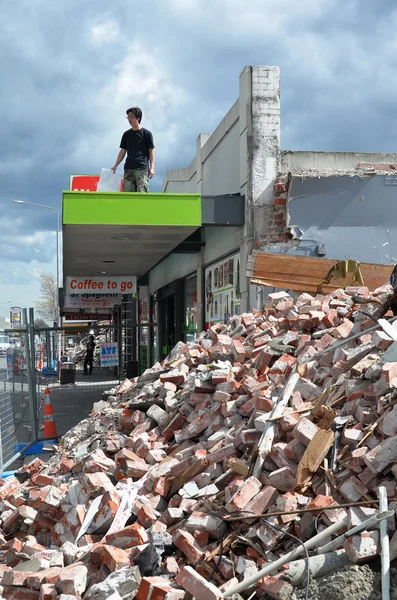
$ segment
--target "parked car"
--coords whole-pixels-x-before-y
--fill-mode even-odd
[[[4,334],[0,334],[0,356],[5,356],[7,352],[7,349],[11,347],[10,337]]]

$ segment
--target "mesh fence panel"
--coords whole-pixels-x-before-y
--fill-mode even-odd
[[[1,470],[10,462],[12,458],[19,450],[16,442],[29,441],[30,439],[29,429],[30,425],[28,395],[28,388],[25,384],[25,391],[22,383],[23,375],[16,373],[13,369],[13,356],[10,351],[9,356],[0,355],[0,420],[1,450],[0,462]]]
[[[36,391],[38,410],[38,440],[50,437],[44,427],[44,394],[47,386],[49,390],[57,436],[63,435],[82,420],[88,417],[92,410],[93,404],[101,399],[103,392],[109,390],[119,382],[118,370],[114,367],[100,367],[100,347],[101,343],[111,342],[114,338],[114,332],[105,331],[98,333],[95,337],[95,348],[92,373],[86,375],[84,371],[84,365],[88,338],[87,334],[80,333],[74,334],[63,330],[55,331],[43,331],[36,333],[35,340]],[[89,364],[86,369],[89,373]]]

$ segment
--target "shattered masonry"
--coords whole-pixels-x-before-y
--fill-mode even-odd
[[[47,464],[37,458],[3,481],[0,490],[1,527],[0,548],[1,598],[39,600],[82,598],[86,600],[155,599],[179,600],[191,595],[199,600],[219,600],[225,591],[298,545],[286,533],[292,533],[304,541],[336,521],[343,521],[350,529],[376,512],[378,486],[386,486],[390,509],[396,510],[397,442],[397,344],[381,327],[374,331],[374,321],[360,311],[355,296],[364,298],[364,311],[378,317],[392,290],[388,285],[371,294],[367,288],[346,288],[325,296],[301,295],[296,299],[283,292],[269,295],[266,310],[234,317],[228,325],[216,325],[187,345],[179,342],[168,357],[135,380],[125,380],[96,405],[91,417],[78,425],[62,439],[58,452]],[[379,531],[375,530],[350,537],[337,551],[340,564],[366,562],[379,553]],[[272,598],[289,599],[294,587],[290,569],[286,568],[257,582],[257,598],[265,592]],[[275,512],[283,514],[265,519],[240,517]],[[388,519],[389,537],[396,533],[395,517]],[[333,505],[359,502],[364,505],[334,509]]]

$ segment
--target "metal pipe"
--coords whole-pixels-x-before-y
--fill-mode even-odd
[[[368,530],[379,524],[383,520],[392,517],[395,513],[392,511],[384,511],[382,512],[378,512],[373,515],[369,518],[353,528],[339,536],[332,541],[317,549],[317,554],[322,554],[326,553],[331,552],[339,547],[347,539],[353,535],[360,532],[364,530]]]
[[[226,598],[232,597],[233,595],[249,588],[253,585],[260,579],[266,575],[281,568],[286,563],[296,559],[305,552],[305,548],[309,550],[325,539],[329,536],[334,534],[341,530],[345,525],[344,521],[342,520],[333,524],[320,533],[316,535],[302,545],[300,545],[296,548],[265,567],[252,576],[247,577],[244,581],[233,587],[225,591],[221,597]]]
[[[264,513],[244,515],[240,515],[237,517],[226,515],[222,516],[225,522],[230,522],[246,520],[252,520],[260,518],[266,518],[282,516],[290,513],[292,511],[269,511]],[[364,500],[356,502],[344,503],[336,504],[334,503],[327,507],[327,509],[334,510],[341,508],[359,507],[364,506],[369,506],[378,504],[378,502],[375,498],[374,500]],[[304,514],[310,512],[318,512],[318,507],[310,507],[312,508],[294,509],[294,514]],[[397,503],[397,496],[390,499],[390,500]]]
[[[37,421],[35,413],[34,391],[33,389],[35,380],[32,374],[36,372],[32,367],[32,361],[30,348],[31,342],[29,333],[30,329],[27,320],[27,312],[26,308],[22,308],[22,315],[24,323],[28,325],[28,332],[25,336],[26,363],[26,367],[28,383],[28,391],[29,403],[30,417],[32,421],[32,435],[36,440],[37,432]]]
[[[228,598],[249,588],[256,583],[259,579],[280,568],[285,564],[295,559],[305,552],[305,547],[308,551],[329,537],[337,532],[345,526],[344,520],[336,522],[306,542],[285,555],[274,561],[255,574],[247,578],[242,582],[235,586],[227,590],[223,594],[222,598]],[[358,532],[368,528],[368,522],[372,521],[372,525],[384,519],[390,518],[394,514],[393,510],[380,513],[377,513],[369,519],[338,537],[335,541],[339,540],[343,541]],[[331,542],[321,548],[327,548],[335,542]],[[324,553],[324,551],[320,552],[320,547],[317,551],[318,555]],[[327,549],[326,552],[331,551]]]
[[[31,379],[32,390],[31,391],[32,405],[33,409],[30,407],[31,412],[30,417],[32,425],[32,430],[34,431],[33,438],[36,440],[38,436],[38,425],[37,402],[36,372],[35,340],[34,319],[34,309],[29,307],[29,320],[30,324],[28,324],[30,339],[30,346],[32,355],[31,358],[31,364],[32,368]]]
[[[295,586],[300,586],[305,579],[307,574],[307,567],[309,568],[310,578],[315,578],[322,577],[331,572],[337,572],[350,563],[350,560],[344,549],[325,554],[310,556],[309,561],[306,559],[300,559],[296,561],[290,562],[285,571],[283,571],[283,576],[286,576],[291,584]]]
[[[381,582],[382,600],[390,600],[390,561],[389,542],[387,520],[383,520],[380,524],[381,554]],[[387,489],[383,486],[379,486],[379,510],[383,512],[388,511]]]

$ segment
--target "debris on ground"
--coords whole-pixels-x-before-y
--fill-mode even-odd
[[[310,600],[381,600],[382,596],[381,591],[381,580],[380,573],[372,569],[367,565],[360,566],[356,565],[351,565],[340,571],[331,573],[318,580],[312,581],[309,588],[309,596]],[[391,600],[397,600],[397,570],[391,569]],[[293,595],[291,600],[305,600],[305,590],[298,590]]]
[[[362,523],[378,511],[378,487],[386,487],[391,512],[396,510],[397,438],[397,327],[378,317],[391,317],[392,287],[387,285],[371,293],[366,287],[352,287],[315,297],[305,293],[295,298],[284,292],[269,294],[266,309],[233,317],[228,324],[216,324],[190,344],[178,343],[164,361],[153,366],[136,379],[126,379],[96,404],[96,410],[63,437],[57,453],[45,464],[38,457],[4,480],[0,489],[0,547],[1,597],[28,600],[82,598],[90,600],[177,599],[219,600],[235,586],[336,522],[344,531]],[[362,531],[343,541],[330,557],[340,566],[337,574],[326,575],[322,565],[318,575],[330,578],[361,571],[362,565],[378,558],[380,550],[380,530]],[[305,581],[300,564],[291,563],[261,579],[241,595],[288,600]],[[397,555],[395,513],[387,521],[392,561]]]

